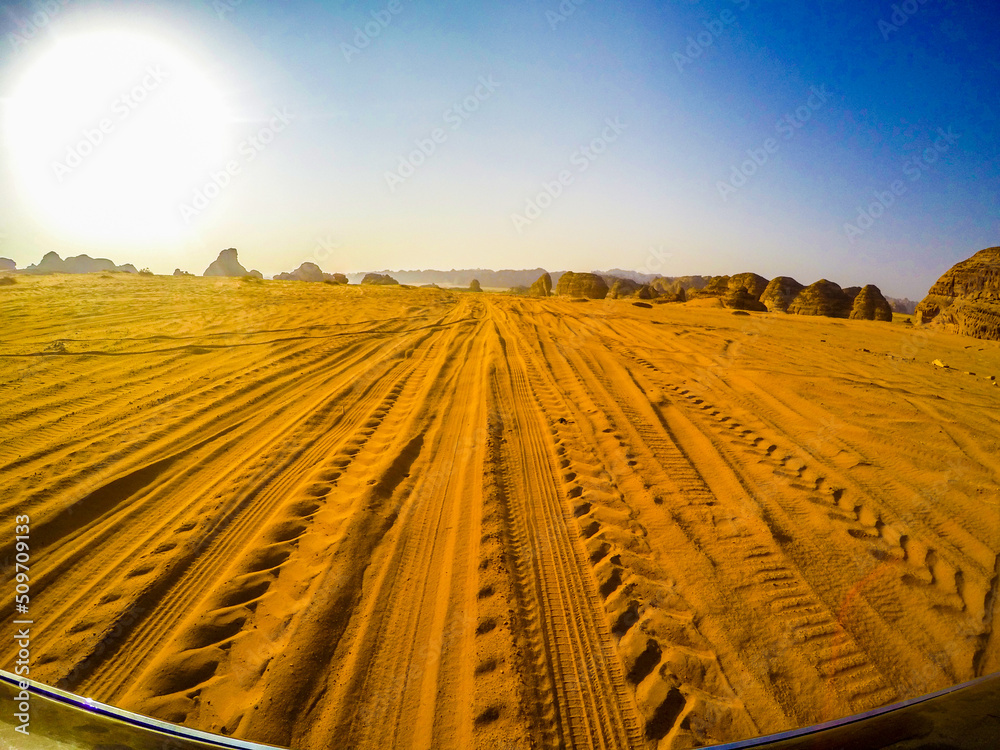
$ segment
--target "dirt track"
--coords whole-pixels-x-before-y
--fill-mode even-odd
[[[1000,345],[888,324],[768,315],[736,317],[726,310],[675,305],[638,309],[625,300],[582,303],[448,292],[225,280],[93,276],[24,279],[0,292],[0,423],[0,510],[9,521],[0,561],[11,560],[14,514],[31,514],[33,677],[106,702],[199,728],[297,748],[685,747],[767,733],[853,713],[1000,669],[1000,645],[993,631],[1000,545],[1000,389],[983,376],[1000,374]],[[2,663],[11,669],[12,595],[3,597]]]

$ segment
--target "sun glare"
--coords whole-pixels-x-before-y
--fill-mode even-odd
[[[184,226],[177,207],[191,187],[201,181],[224,159],[228,143],[228,119],[219,94],[196,64],[179,50],[154,38],[132,32],[108,31],[90,33],[60,40],[27,70],[7,103],[5,125],[8,152],[21,193],[33,207],[40,220],[70,240],[90,242],[161,242],[181,236]]]

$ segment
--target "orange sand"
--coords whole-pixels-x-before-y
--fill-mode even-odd
[[[533,299],[441,291],[115,275],[26,278],[0,290],[0,424],[0,510],[9,523],[0,547],[3,568],[2,665],[12,669],[13,516],[32,516],[32,677],[112,704],[210,731],[299,748],[687,747],[782,730],[864,710],[1000,670],[1000,644],[992,634],[1000,545],[1000,386],[1000,345],[892,324],[730,312],[706,307]]]

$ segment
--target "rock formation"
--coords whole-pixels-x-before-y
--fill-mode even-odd
[[[838,284],[822,279],[802,290],[789,306],[787,312],[794,314],[816,316],[823,316],[837,318],[848,318],[852,309],[852,300]]]
[[[851,301],[853,303],[855,299],[861,291],[862,288],[857,286],[847,287],[842,289],[844,293]]]
[[[721,299],[725,307],[735,310],[748,311],[766,312],[767,308],[760,300],[743,286],[739,286]]]
[[[16,264],[13,260],[6,258],[0,258],[0,271],[12,271],[16,270]]]
[[[591,273],[582,273],[566,272],[559,279],[557,286],[557,295],[591,299],[603,299],[607,297],[609,290],[605,281],[598,275]]]
[[[730,290],[729,286],[730,276],[716,276],[711,278],[703,288],[696,290],[690,288],[687,292],[688,299],[701,298],[721,298],[727,295]]]
[[[629,279],[619,278],[614,280],[611,286],[607,297],[613,299],[631,297],[635,296],[641,287],[639,283]]]
[[[474,292],[483,292],[479,281],[474,278],[470,283],[469,287],[469,291]]]
[[[932,324],[945,330],[983,339],[1000,340],[1000,246],[981,250],[970,258],[955,265],[936,282],[916,308],[915,319],[918,324]]]
[[[635,295],[639,300],[648,300],[657,298],[659,295],[650,284],[643,284],[637,291]]]
[[[249,275],[247,269],[240,264],[238,260],[238,252],[234,247],[221,251],[217,259],[211,263],[202,276],[209,277],[241,277]]]
[[[547,297],[551,295],[552,285],[552,280],[550,274],[546,272],[541,275],[530,287],[528,291],[528,295],[535,297]]]
[[[398,285],[399,282],[390,276],[385,274],[373,273],[367,273],[364,277],[361,282],[362,285]]]
[[[85,254],[62,260],[56,252],[50,252],[45,254],[40,262],[36,265],[29,265],[25,271],[34,274],[45,274],[56,273],[79,274],[102,272],[113,272],[138,273],[134,266],[127,264],[120,266],[115,265],[113,261],[103,258],[92,258]]]
[[[324,282],[331,284],[347,284],[348,282],[346,275],[337,273],[331,274],[323,272],[319,266],[311,262],[304,262],[295,271],[288,273],[282,273],[274,276],[274,280],[294,281],[313,282],[317,283]]]
[[[186,271],[176,268],[173,273],[173,276],[178,277],[188,276],[192,276],[192,274]]]
[[[247,272],[247,277],[256,279],[263,280],[263,274],[259,270],[253,269]]]
[[[852,310],[850,314],[850,319],[872,320],[892,322],[893,316],[893,311],[877,286],[871,285],[865,285],[854,298]]]
[[[789,277],[780,276],[771,280],[762,294],[760,300],[770,312],[787,312],[790,305],[793,301],[805,287],[794,279]]]
[[[730,294],[736,292],[740,289],[744,289],[748,292],[749,296],[756,300],[760,300],[761,296],[768,287],[769,281],[758,274],[749,273],[741,273],[730,277],[728,286]]]

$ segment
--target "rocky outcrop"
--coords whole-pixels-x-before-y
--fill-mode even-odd
[[[912,315],[914,314],[918,303],[908,298],[894,298],[888,297],[887,300],[893,312],[896,313]]]
[[[837,318],[848,318],[852,309],[852,300],[839,285],[826,279],[822,279],[802,290],[789,306],[787,312],[800,315],[823,316]]]
[[[696,290],[692,289],[688,289],[687,294],[688,299],[703,298],[722,298],[729,294],[730,289],[729,286],[730,276],[716,276],[711,278],[703,288]]]
[[[243,277],[248,275],[247,269],[240,264],[238,258],[238,252],[234,247],[221,251],[217,259],[211,263],[202,276],[209,277]]]
[[[955,265],[936,282],[916,308],[915,321],[919,324],[930,324],[948,331],[983,339],[1000,340],[1000,246],[981,250],[970,258]]]
[[[310,262],[304,262],[295,270],[291,272],[281,273],[274,276],[274,280],[312,282],[318,283],[324,281],[324,274],[317,264]]]
[[[341,273],[331,274],[323,272],[319,266],[311,262],[304,262],[295,271],[288,273],[282,273],[274,276],[274,280],[293,281],[312,282],[316,283],[323,282],[336,285],[348,283],[347,277]]]
[[[372,273],[367,273],[364,277],[361,282],[362,285],[397,285],[400,283],[392,277],[386,274]]]
[[[850,315],[850,319],[873,320],[891,322],[893,318],[893,312],[888,302],[884,297],[878,287],[873,285],[865,285],[853,299],[853,306]]]
[[[851,300],[852,304],[857,296],[861,292],[862,288],[857,286],[843,288],[844,294]]]
[[[186,271],[176,268],[173,273],[173,276],[177,277],[192,276],[192,274]]]
[[[746,311],[766,312],[767,308],[760,300],[743,286],[740,286],[722,298],[722,304],[727,308],[735,310]]]
[[[613,299],[634,297],[642,286],[637,282],[630,279],[620,278],[616,278],[613,282],[608,293],[607,297]]]
[[[787,312],[790,305],[804,288],[804,286],[791,277],[780,276],[771,280],[759,299],[765,306],[768,311],[775,312]]]
[[[557,295],[591,299],[605,299],[610,290],[601,276],[591,273],[582,273],[566,272],[559,279],[557,286]]]
[[[731,294],[742,288],[755,300],[759,300],[764,292],[768,288],[769,280],[757,274],[748,272],[734,275],[730,277],[728,289]]]
[[[247,272],[247,277],[256,279],[263,280],[263,274],[259,270],[253,269]]]
[[[474,278],[470,283],[469,287],[469,291],[474,292],[482,292],[482,288],[479,281]]]
[[[655,289],[649,284],[644,284],[637,291],[635,295],[639,300],[646,300],[655,299],[659,296]]]
[[[550,274],[546,272],[541,275],[530,287],[528,291],[528,295],[535,297],[547,297],[551,295],[552,285],[552,280]]]
[[[79,274],[105,272],[139,273],[136,268],[130,264],[118,266],[110,260],[103,258],[92,258],[85,254],[68,258],[64,260],[55,252],[50,252],[45,254],[40,262],[36,265],[30,265],[24,270],[28,273],[37,274],[64,273],[69,274]]]
[[[12,271],[16,270],[16,264],[13,260],[6,258],[0,258],[0,271]]]

